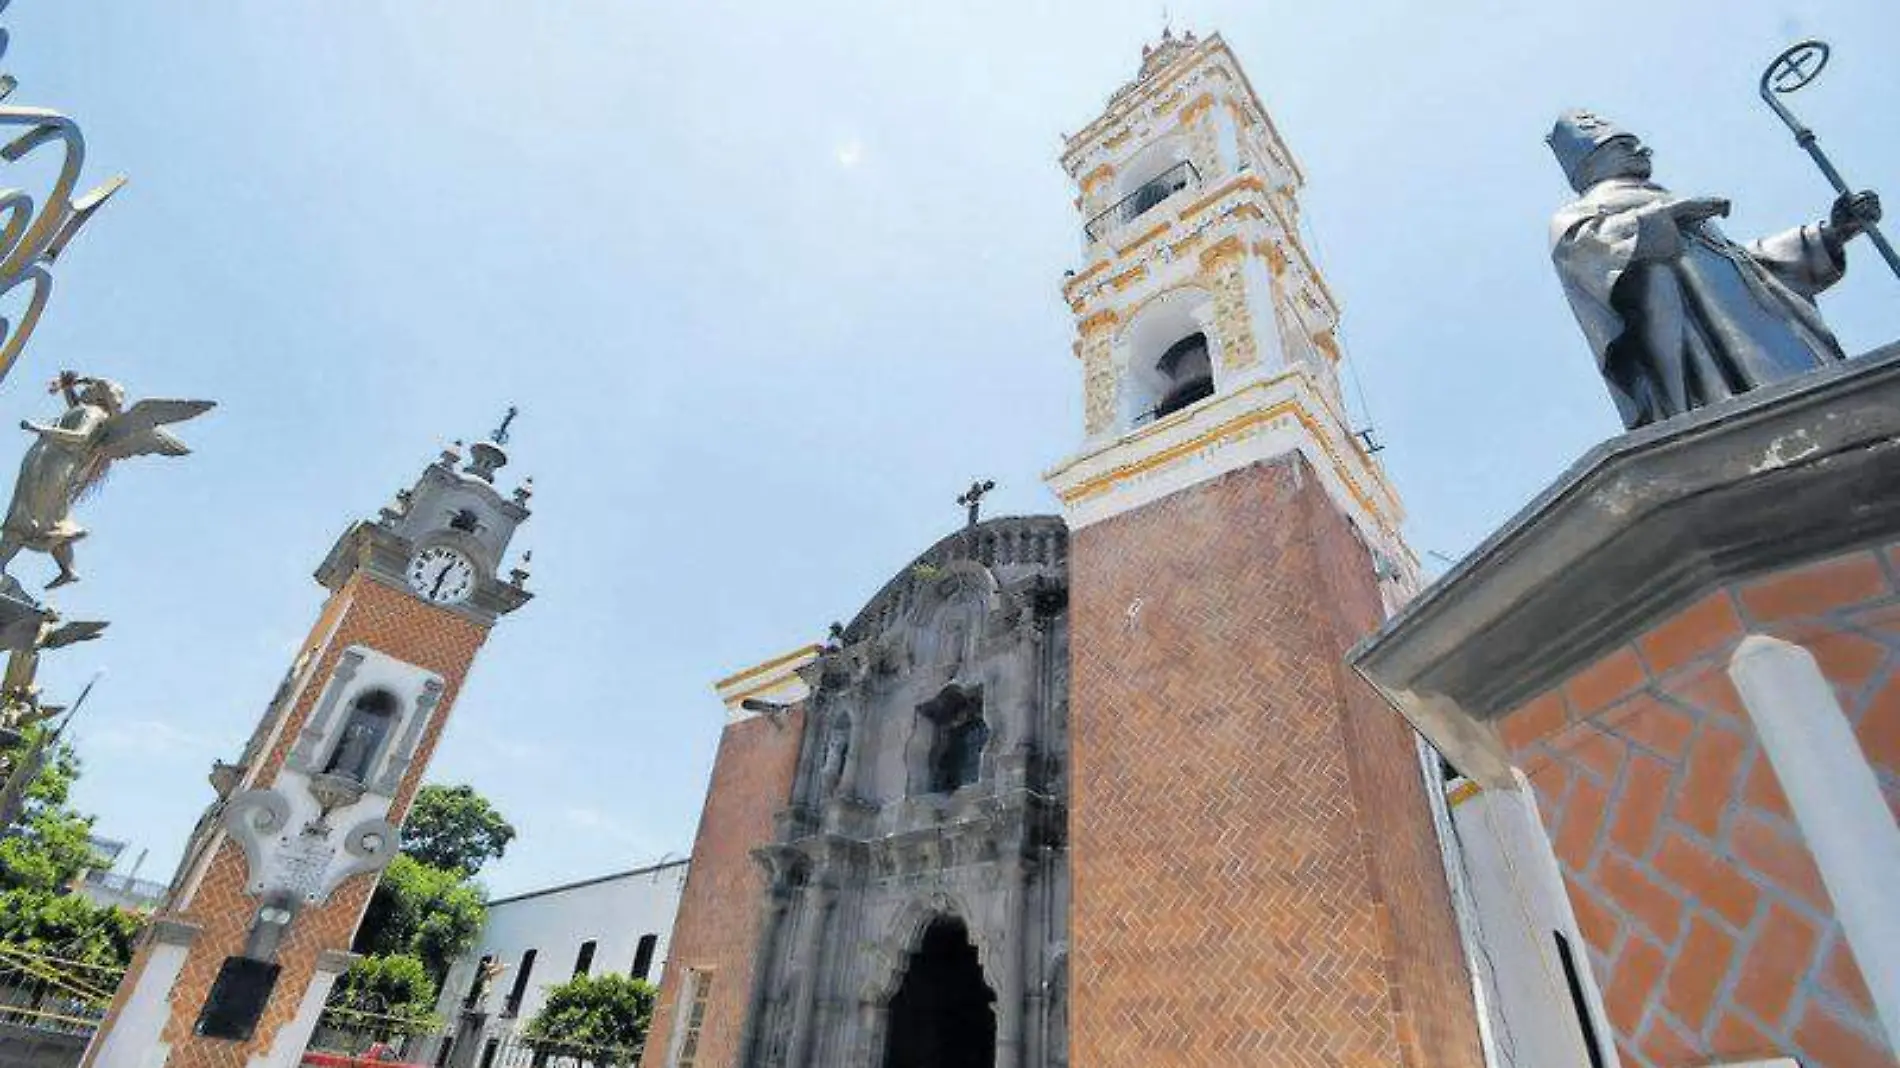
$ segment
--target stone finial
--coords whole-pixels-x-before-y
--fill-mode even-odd
[[[409,489],[398,489],[391,502],[379,510],[379,523],[384,527],[393,527],[396,521],[407,515],[413,500],[413,491]]]
[[[524,478],[520,484],[516,487],[512,494],[514,502],[518,505],[526,507],[534,493],[534,479],[530,476]]]
[[[519,561],[510,571],[510,584],[517,588],[523,588],[531,575],[532,549],[523,553]]]
[[[485,482],[493,483],[495,472],[509,461],[507,453],[501,446],[490,441],[479,441],[470,446],[470,460],[463,469],[463,473],[480,479]]]
[[[462,451],[464,444],[461,440],[457,439],[444,448],[439,457],[439,462],[451,468],[460,463],[462,459]]]
[[[520,412],[516,406],[510,406],[499,424],[486,441],[477,441],[470,447],[471,459],[462,472],[492,484],[494,473],[508,463],[508,455],[503,447],[509,439],[509,427]]]

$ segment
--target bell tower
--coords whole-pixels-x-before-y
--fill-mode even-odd
[[[218,796],[194,830],[167,902],[157,914],[83,1063],[94,1068],[285,1068],[298,1064],[333,982],[349,966],[351,942],[380,872],[398,850],[401,824],[471,664],[496,621],[528,602],[526,556],[506,572],[504,559],[516,528],[528,518],[529,483],[504,494],[495,481],[506,461],[507,420],[487,441],[449,448],[372,521],[356,522],[338,540],[315,574],[329,595],[296,659],[235,764],[216,763],[211,777]]]
[[[1301,171],[1225,42],[1167,33],[1096,119],[1067,140],[1061,161],[1079,188],[1083,265],[1066,279],[1086,404],[1081,448],[1046,475],[1071,527],[1071,1039],[1074,1062],[1098,1068],[1169,1065],[1481,1065],[1476,1020],[1416,739],[1343,664],[1345,652],[1415,590],[1415,561],[1399,535],[1402,507],[1379,464],[1350,429],[1337,382],[1339,308],[1299,236]]]

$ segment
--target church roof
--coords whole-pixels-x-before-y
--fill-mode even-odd
[[[997,517],[949,534],[930,547],[890,579],[854,618],[845,631],[846,642],[856,642],[879,630],[912,603],[918,587],[957,560],[974,560],[987,567],[999,570],[1006,567],[1067,567],[1068,527],[1059,515]]]

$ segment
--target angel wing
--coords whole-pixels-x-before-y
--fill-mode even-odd
[[[194,418],[215,407],[215,401],[144,399],[107,421],[100,428],[92,450],[73,487],[73,499],[80,499],[99,484],[114,461],[142,455],[184,456],[192,451],[185,443],[165,428],[166,424],[182,422]]]
[[[122,413],[109,419],[101,429],[96,448],[107,461],[154,453],[171,456],[181,456],[190,453],[189,447],[165,428],[165,424],[178,423],[194,418],[215,407],[215,402],[159,399],[145,399],[136,403]]]
[[[105,621],[75,620],[63,623],[45,635],[40,642],[41,649],[54,649],[96,638],[105,631],[109,624]]]

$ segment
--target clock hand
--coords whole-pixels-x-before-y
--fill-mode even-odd
[[[454,566],[454,562],[452,561],[442,567],[430,592],[430,597],[434,597],[439,594],[448,573]]]

